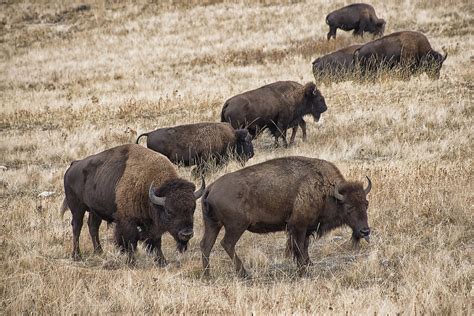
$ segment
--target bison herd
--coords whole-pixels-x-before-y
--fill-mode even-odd
[[[311,115],[316,122],[327,109],[325,99],[314,83],[300,84],[293,81],[279,81],[232,97],[225,101],[221,113],[221,122],[207,122],[163,128],[139,135],[135,144],[121,145],[71,163],[64,176],[65,197],[61,209],[62,214],[69,208],[72,214],[73,246],[72,255],[75,260],[80,258],[79,238],[85,213],[89,213],[87,224],[95,252],[102,252],[99,236],[101,222],[115,223],[115,242],[120,249],[128,254],[128,261],[132,263],[139,240],[143,242],[148,252],[153,254],[161,267],[167,264],[161,248],[161,237],[166,231],[175,239],[179,252],[185,251],[193,234],[193,217],[197,200],[201,197],[204,234],[200,243],[204,275],[210,274],[209,258],[211,250],[222,227],[226,230],[221,244],[231,259],[239,276],[246,277],[247,273],[234,247],[244,232],[264,233],[287,231],[287,253],[292,254],[300,271],[311,263],[308,253],[309,237],[314,234],[320,236],[338,227],[345,225],[351,228],[353,241],[357,243],[362,238],[369,240],[370,232],[367,215],[367,196],[373,185],[368,177],[365,189],[361,182],[346,180],[336,166],[328,161],[298,156],[277,158],[223,175],[207,187],[203,178],[210,170],[206,167],[212,162],[219,166],[234,158],[243,164],[255,155],[252,140],[267,128],[277,144],[281,137],[284,146],[293,145],[298,127],[302,129],[304,141],[307,135],[304,116]],[[358,70],[360,75],[366,76],[382,66],[389,70],[404,66],[412,75],[425,70],[431,78],[439,78],[440,69],[446,57],[433,50],[425,36],[417,32],[406,31],[390,34],[363,45],[353,45],[316,59],[313,63],[313,72],[317,82],[328,76],[334,80],[344,80],[345,76]],[[335,38],[337,29],[354,30],[354,34],[363,36],[364,32],[382,36],[387,22],[376,16],[374,8],[366,4],[353,4],[330,13],[325,20],[330,28],[327,39]],[[201,186],[198,190],[193,183],[179,177],[173,164],[196,165],[196,174],[202,177]],[[141,137],[146,137],[147,148],[137,145]],[[288,143],[287,129],[293,129]]]

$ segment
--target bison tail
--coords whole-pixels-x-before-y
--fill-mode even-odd
[[[68,203],[67,205],[67,200],[65,197],[61,205],[60,210],[60,215],[61,219],[63,218],[64,214],[69,208]]]
[[[147,136],[150,134],[148,133],[144,133],[140,135],[139,135],[136,140],[136,144],[140,143],[139,142],[139,139],[143,136]]]

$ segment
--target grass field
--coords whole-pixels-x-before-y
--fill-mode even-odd
[[[163,251],[171,265],[161,270],[140,247],[136,266],[129,267],[113,245],[113,229],[102,224],[100,237],[106,252],[94,256],[87,228],[82,229],[81,244],[84,261],[71,261],[72,235],[69,211],[61,220],[58,209],[63,198],[62,178],[69,163],[113,146],[134,141],[138,133],[169,125],[218,120],[223,102],[232,95],[279,80],[293,80],[303,83],[313,80],[310,63],[318,56],[349,44],[371,40],[370,35],[361,40],[339,30],[337,41],[326,42],[325,14],[349,1],[278,1],[274,0],[212,1],[165,1],[160,4],[91,1],[85,6],[73,1],[39,2],[5,1],[0,4],[0,165],[7,167],[0,170],[0,313],[113,313],[310,314],[360,314],[368,312],[382,314],[469,314],[473,313],[474,205],[473,189],[474,107],[474,5],[462,0],[372,1],[379,16],[387,20],[386,34],[404,29],[425,32],[436,51],[444,47],[449,54],[438,81],[432,81],[425,75],[402,81],[384,78],[374,83],[343,82],[336,84],[317,84],[329,107],[318,124],[309,119],[308,141],[303,143],[298,133],[296,147],[274,148],[272,138],[264,134],[254,142],[256,156],[248,162],[252,165],[278,156],[301,155],[332,160],[348,179],[363,180],[366,174],[374,181],[369,198],[369,222],[372,229],[372,243],[362,242],[359,250],[351,249],[350,229],[339,229],[310,244],[310,256],[314,264],[304,278],[297,275],[296,264],[284,256],[285,233],[258,235],[245,232],[236,249],[253,277],[245,282],[235,277],[231,261],[218,242],[211,253],[212,278],[202,280],[199,242],[203,233],[200,205],[195,212],[195,236],[185,254],[177,254],[172,237],[165,235]],[[208,176],[209,184],[223,174],[241,168],[234,162]],[[191,168],[179,168],[180,175],[191,180]],[[48,198],[37,197],[43,190],[56,192]]]

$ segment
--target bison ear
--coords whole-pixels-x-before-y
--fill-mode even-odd
[[[249,134],[247,129],[239,129],[235,131],[236,138],[241,141],[245,141],[246,139],[248,134]]]
[[[304,87],[304,92],[306,97],[312,97],[314,93],[314,91],[317,91],[316,86],[313,82],[308,82]]]

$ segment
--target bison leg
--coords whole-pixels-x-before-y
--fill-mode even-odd
[[[71,210],[72,214],[72,219],[71,223],[73,231],[73,246],[72,257],[74,260],[78,260],[81,258],[79,242],[81,230],[82,230],[84,216],[85,214],[85,208],[73,207],[70,205]]]
[[[211,219],[204,216],[204,234],[200,244],[202,254],[202,258],[203,270],[204,276],[208,277],[210,273],[210,268],[209,259],[211,250],[214,245],[218,235],[222,227],[221,225]]]
[[[246,229],[243,227],[226,227],[226,231],[224,237],[221,242],[221,245],[233,261],[235,269],[239,277],[244,278],[250,277],[246,271],[241,260],[237,255],[235,251],[235,246],[237,242],[240,238],[243,233]]]
[[[100,243],[99,236],[99,230],[102,220],[102,219],[93,213],[89,211],[88,224],[89,232],[91,237],[95,253],[101,253],[103,252],[102,247]]]
[[[307,139],[307,132],[306,127],[306,123],[303,119],[299,122],[299,126],[302,130],[303,135],[302,137],[303,141],[306,141]]]
[[[165,267],[167,264],[167,262],[162,251],[161,246],[161,237],[157,238],[149,238],[145,241],[147,252],[151,253],[155,253],[156,257],[155,260],[158,264],[161,267]]]
[[[306,241],[307,236],[306,235],[306,229],[293,227],[290,230],[290,245],[294,256],[297,261],[298,268],[299,268],[301,272],[304,267],[310,264],[309,256],[308,253],[308,249],[309,241]]]
[[[134,254],[139,238],[139,232],[135,223],[125,222],[118,221],[116,225],[115,236],[115,240],[117,244],[121,251],[126,251],[128,255],[127,262],[132,264],[134,261]]]
[[[332,36],[335,40],[336,38],[337,27],[333,26],[330,25],[330,29],[327,35],[327,40],[329,41],[331,38]]]
[[[292,128],[292,133],[290,137],[290,143],[289,141],[290,146],[294,144],[294,142],[298,128],[298,126],[296,126]]]

